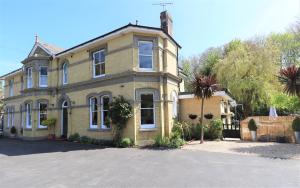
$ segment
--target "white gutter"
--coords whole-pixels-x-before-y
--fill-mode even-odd
[[[217,91],[215,92],[214,92],[213,96],[219,96],[227,99],[232,101],[236,101],[224,91]],[[190,99],[195,98],[195,95],[193,94],[180,94],[179,97],[179,99]]]

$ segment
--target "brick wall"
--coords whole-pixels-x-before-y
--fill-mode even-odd
[[[280,116],[276,118],[272,118],[268,116],[255,116],[253,117],[249,117],[241,122],[241,139],[244,140],[251,140],[251,137],[250,132],[248,128],[248,124],[249,120],[253,118],[256,122],[258,126],[257,135],[258,139],[262,139],[262,137],[270,138],[268,139],[271,141],[276,141],[276,137],[279,136],[284,136],[286,137],[288,142],[294,142],[294,134],[291,125],[294,118],[295,117],[289,116]]]

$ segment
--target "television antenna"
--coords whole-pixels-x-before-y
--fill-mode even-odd
[[[173,3],[166,2],[163,2],[159,3],[154,3],[151,5],[155,5],[163,7],[163,11],[166,11],[166,6],[171,5],[173,5]]]

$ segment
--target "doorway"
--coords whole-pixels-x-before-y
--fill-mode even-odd
[[[65,100],[62,104],[61,124],[62,124],[61,129],[61,137],[63,138],[67,138],[68,134],[68,102],[66,101]]]

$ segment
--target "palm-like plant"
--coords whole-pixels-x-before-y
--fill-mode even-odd
[[[204,101],[205,99],[209,99],[213,95],[214,91],[216,91],[218,87],[218,85],[215,76],[211,75],[206,76],[198,74],[196,74],[192,83],[193,92],[197,98],[201,99],[202,100],[201,107],[201,115],[200,119],[201,129],[201,139],[200,143],[203,143],[204,141],[204,132],[203,119]]]
[[[298,95],[296,96],[300,97],[300,68],[294,65],[287,67],[280,70],[278,78],[281,83],[284,84],[284,92],[290,95]]]

